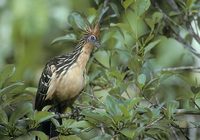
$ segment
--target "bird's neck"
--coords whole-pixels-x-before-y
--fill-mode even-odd
[[[77,57],[77,62],[80,67],[84,69],[85,69],[87,63],[90,57],[91,53],[93,50],[93,45],[89,43],[86,43],[82,48],[81,52],[78,58]]]

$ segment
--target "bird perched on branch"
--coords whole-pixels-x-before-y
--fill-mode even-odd
[[[86,69],[86,65],[94,48],[95,47],[99,47],[99,37],[100,31],[99,26],[97,23],[96,25],[88,28],[78,44],[76,46],[74,50],[70,53],[55,57],[48,61],[41,75],[36,96],[35,105],[35,110],[41,111],[45,105],[52,105],[53,111],[59,113],[63,113],[66,107],[71,107],[73,103],[76,98],[80,93],[84,87],[85,81]],[[44,131],[48,135],[50,135],[50,128],[48,128],[47,123],[44,122],[41,127],[41,131]]]

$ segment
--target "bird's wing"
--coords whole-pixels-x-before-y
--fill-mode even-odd
[[[39,81],[36,97],[35,102],[35,109],[39,111],[40,109],[41,111],[43,107],[49,104],[52,104],[52,101],[46,100],[47,92],[50,86],[50,82],[52,79],[53,73],[58,69],[59,65],[60,65],[70,58],[69,55],[61,55],[63,56],[59,56],[52,59],[46,64],[45,68],[44,68]]]

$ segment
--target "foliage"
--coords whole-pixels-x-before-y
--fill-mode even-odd
[[[88,70],[87,85],[77,101],[73,104],[81,111],[75,116],[68,112],[62,116],[63,123],[61,125],[57,120],[59,116],[48,111],[48,106],[39,112],[33,110],[32,101],[35,95],[36,89],[28,86],[23,82],[13,81],[12,77],[16,71],[14,65],[7,65],[1,70],[0,77],[0,135],[2,139],[30,139],[36,136],[44,140],[49,138],[42,132],[36,130],[40,123],[48,120],[52,121],[60,133],[59,139],[83,139],[102,140],[118,139],[122,140],[133,139],[175,139],[179,138],[192,139],[192,135],[186,134],[186,128],[190,127],[199,130],[199,120],[192,121],[185,119],[184,114],[200,114],[200,88],[197,80],[192,78],[194,71],[198,72],[199,68],[192,65],[199,59],[199,54],[193,47],[194,42],[200,43],[198,31],[194,28],[199,28],[200,18],[199,12],[200,6],[200,2],[193,0],[169,0],[165,1],[153,0],[142,0],[106,1],[96,0],[91,4],[96,5],[87,10],[87,17],[77,12],[72,12],[68,18],[68,22],[70,29],[64,36],[56,38],[52,41],[52,45],[73,44],[78,39],[88,23],[87,21],[93,22],[102,14],[101,29],[101,48],[95,51],[88,66]],[[186,126],[182,125],[186,122]]]

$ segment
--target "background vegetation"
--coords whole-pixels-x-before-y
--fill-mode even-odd
[[[0,0],[0,67],[1,71],[0,76],[0,135],[1,139],[32,139],[35,135],[39,136],[42,140],[48,138],[45,134],[35,129],[42,122],[49,119],[53,121],[60,133],[60,139],[107,140],[113,139],[120,140],[134,139],[138,140],[147,139],[187,139],[195,140],[200,138],[200,122],[199,118],[200,112],[199,60],[200,54],[200,2],[197,0],[167,0],[163,1],[157,0],[90,0],[86,1],[80,0],[73,1],[59,0],[55,1],[51,0]],[[88,70],[87,85],[74,106],[79,107],[81,111],[75,120],[71,117],[72,113],[63,114],[63,124],[60,124],[55,120],[59,117],[47,111],[48,107],[44,108],[40,113],[33,110],[33,103],[39,78],[43,67],[48,59],[52,57],[72,50],[79,39],[84,17],[81,17],[79,13],[83,13],[91,23],[97,15],[104,13],[101,29],[101,48],[95,51],[88,66]]]

